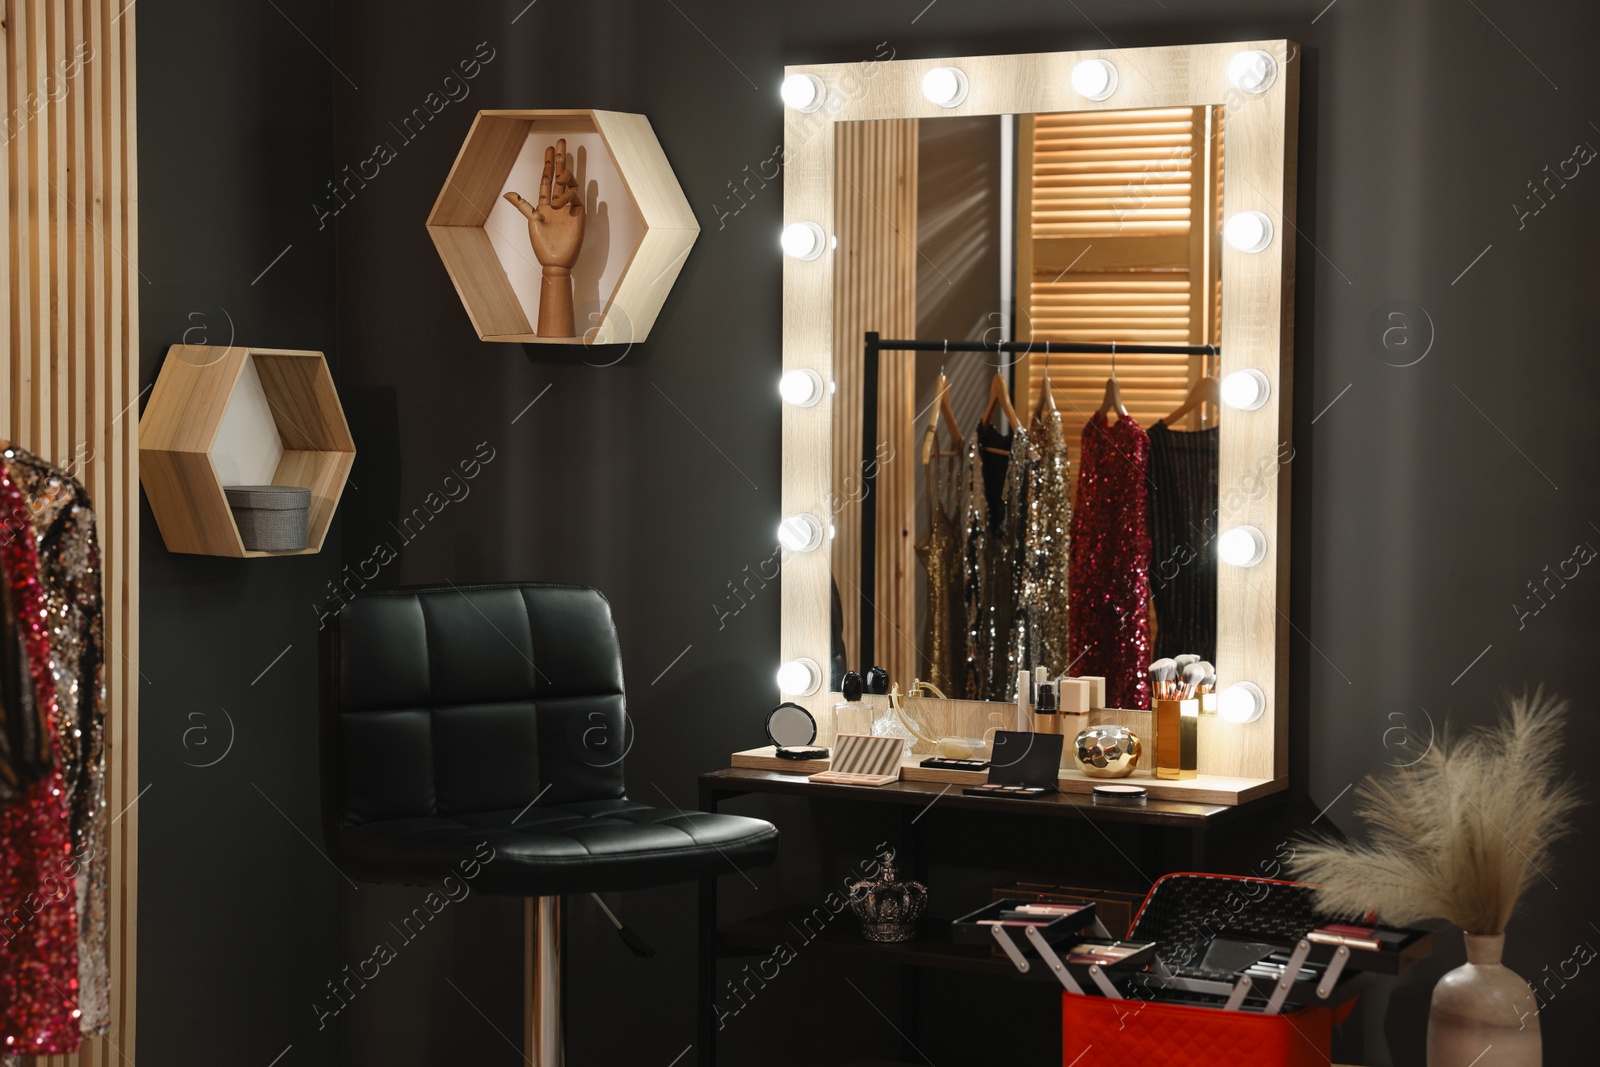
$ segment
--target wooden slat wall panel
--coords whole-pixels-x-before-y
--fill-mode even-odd
[[[98,1067],[133,1062],[137,809],[137,691],[138,668],[137,219],[134,32],[135,8],[124,0],[5,0],[0,51],[0,115],[4,116],[5,164],[0,170],[0,226],[5,240],[7,279],[0,291],[0,334],[7,346],[5,371],[0,376],[0,435],[71,471],[85,484],[96,506],[106,602],[107,804],[116,819],[111,831],[112,1025],[109,1035],[86,1041],[79,1054],[31,1060],[47,1067]]]
[[[833,472],[835,492],[843,505],[834,518],[833,567],[844,608],[844,635],[848,663],[854,669],[880,664],[905,686],[916,672],[917,634],[897,631],[890,620],[915,620],[914,500],[916,467],[911,451],[915,364],[911,353],[885,353],[879,357],[878,439],[894,449],[894,458],[878,466],[876,583],[871,595],[877,616],[875,649],[860,649],[860,507],[846,487],[859,485],[862,471],[863,333],[873,329],[886,338],[911,338],[915,332],[917,141],[917,120],[843,123],[837,127],[835,230],[839,243],[835,270]]]

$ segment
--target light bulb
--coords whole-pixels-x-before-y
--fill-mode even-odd
[[[813,222],[798,222],[785,227],[780,238],[783,251],[790,256],[805,261],[816,260],[822,253],[826,245],[826,237],[821,227]]]
[[[954,67],[937,67],[927,72],[922,81],[922,90],[925,97],[931,102],[941,107],[952,108],[958,106],[967,96],[969,85],[966,75],[961,69]]]
[[[1241,681],[1230,686],[1218,695],[1218,716],[1225,721],[1238,724],[1254,722],[1261,717],[1265,709],[1265,695],[1257,684],[1247,681]]]
[[[1230,565],[1243,568],[1257,566],[1265,557],[1267,545],[1265,535],[1256,527],[1249,525],[1241,525],[1223,532],[1218,539],[1218,554],[1222,561]]]
[[[819,689],[821,682],[821,671],[816,661],[807,657],[801,657],[784,663],[777,672],[777,683],[781,693],[787,696],[808,696],[813,694]]]
[[[1246,368],[1227,375],[1221,382],[1221,395],[1224,402],[1231,408],[1248,411],[1259,410],[1270,397],[1270,382],[1263,372],[1254,368]]]
[[[778,537],[781,547],[790,552],[809,552],[820,546],[824,537],[823,523],[814,515],[807,512],[789,517],[781,522],[778,529]]]
[[[1276,60],[1268,52],[1260,50],[1248,50],[1236,54],[1230,59],[1227,69],[1228,80],[1236,87],[1247,93],[1258,94],[1266,91],[1274,84],[1277,74]]]
[[[825,391],[823,380],[817,371],[806,368],[788,371],[781,378],[779,384],[780,395],[785,402],[798,407],[813,407],[820,401]]]
[[[1076,93],[1091,100],[1100,101],[1107,99],[1115,92],[1118,82],[1117,69],[1109,62],[1102,59],[1090,59],[1077,64],[1071,74],[1071,84]]]
[[[1224,238],[1230,246],[1247,253],[1259,253],[1270,245],[1273,235],[1273,226],[1269,217],[1262,212],[1253,210],[1237,213],[1229,218],[1224,227]]]
[[[819,109],[825,100],[826,92],[824,84],[816,74],[798,73],[785,77],[780,89],[780,95],[787,106],[803,113],[812,113]]]

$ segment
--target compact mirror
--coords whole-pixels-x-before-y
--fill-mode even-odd
[[[816,738],[816,722],[810,713],[798,704],[786,702],[779,705],[769,714],[766,725],[767,736],[773,745],[779,748],[810,745]]]

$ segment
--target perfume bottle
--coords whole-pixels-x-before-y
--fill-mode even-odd
[[[843,734],[867,734],[871,732],[872,722],[872,712],[862,701],[863,679],[856,671],[845,672],[841,680],[841,689],[844,699],[832,707],[832,725],[835,738]]]
[[[878,719],[871,726],[871,733],[876,736],[897,737],[904,739],[902,758],[909,756],[916,739],[901,719],[900,700],[897,684],[891,690],[889,696],[889,705]]]

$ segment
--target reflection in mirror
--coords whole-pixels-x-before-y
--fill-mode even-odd
[[[904,689],[917,677],[965,699],[1014,700],[1017,671],[1043,666],[1053,675],[1105,676],[1108,707],[1149,707],[1148,662],[1186,652],[1216,659],[1217,359],[1223,298],[1220,246],[1224,131],[1221,107],[839,123],[836,151],[835,269],[834,572],[843,611],[835,626],[836,668],[883,664]]]

